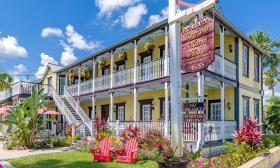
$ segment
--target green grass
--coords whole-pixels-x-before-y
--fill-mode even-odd
[[[71,168],[157,168],[157,163],[152,161],[140,161],[134,164],[126,164],[114,162],[97,162],[93,163],[92,155],[90,153],[72,152],[65,152],[61,153],[45,154],[29,156],[11,160],[9,162],[16,168],[60,168],[64,167]]]

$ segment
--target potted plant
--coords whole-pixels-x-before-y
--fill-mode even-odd
[[[102,57],[99,57],[96,61],[98,65],[102,67],[106,65],[106,59]]]
[[[167,145],[158,144],[155,151],[156,153],[157,160],[158,166],[160,168],[186,168],[188,164],[188,161],[186,159],[178,158],[175,157],[175,151],[171,146]]]
[[[81,76],[87,78],[89,77],[89,71],[87,67],[85,67],[81,69]]]
[[[155,45],[151,44],[153,43],[149,41],[145,43],[144,46],[144,50],[147,51],[151,52],[152,51],[155,49]]]
[[[119,55],[118,54],[119,59],[124,60],[126,59],[127,54],[123,48],[122,51]]]
[[[71,70],[68,75],[69,82],[70,81],[72,81],[73,77],[74,79],[75,74],[74,70]]]

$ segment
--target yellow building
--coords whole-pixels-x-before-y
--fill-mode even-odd
[[[92,124],[93,118],[98,117],[110,121],[110,124],[116,128],[118,133],[126,125],[135,123],[144,130],[152,128],[165,132],[170,126],[168,117],[186,117],[190,112],[184,109],[183,116],[173,116],[168,112],[173,107],[170,98],[170,63],[169,50],[168,21],[164,20],[140,32],[109,47],[82,59],[66,67],[48,68],[39,83],[47,86],[48,93],[56,107],[64,115],[62,121],[83,127],[86,135],[94,132]],[[231,23],[221,15],[217,13],[215,17],[215,61],[205,70],[201,72],[205,106],[205,140],[210,141],[231,138],[231,134],[247,120],[249,116],[258,119],[261,125],[263,121],[263,116],[262,51]],[[186,74],[182,71],[181,77],[182,81],[182,104],[198,101],[199,91],[197,73]],[[184,121],[184,141],[197,141],[197,135],[195,129],[188,134],[189,129],[197,127],[197,123],[188,123]],[[7,96],[0,93],[0,100],[6,100]]]

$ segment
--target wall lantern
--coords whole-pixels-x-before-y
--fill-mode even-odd
[[[230,43],[229,48],[229,52],[232,53],[233,51],[233,47]]]
[[[231,110],[231,103],[229,102],[227,102],[227,109],[230,110]]]

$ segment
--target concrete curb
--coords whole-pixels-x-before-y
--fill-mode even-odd
[[[242,168],[268,168],[273,167],[279,163],[280,161],[280,145],[279,145],[269,150],[269,154],[265,154],[262,156],[260,156],[246,163],[239,167]]]

